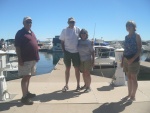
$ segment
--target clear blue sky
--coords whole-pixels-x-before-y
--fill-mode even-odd
[[[36,35],[37,39],[42,40],[46,40],[46,38],[52,38],[56,35],[60,35],[63,28],[67,27],[67,19],[70,17],[74,17],[76,21],[76,26],[87,29],[89,33],[89,38],[99,38],[103,37],[104,40],[124,40],[124,38],[127,33],[125,25],[128,20],[134,20],[137,25],[137,31],[141,36],[142,40],[150,40],[150,0],[0,0],[0,38],[8,39],[9,38],[14,38],[17,31],[23,27],[22,21],[24,16],[30,16],[33,21],[32,29]],[[94,27],[95,29],[95,36],[94,33]]]

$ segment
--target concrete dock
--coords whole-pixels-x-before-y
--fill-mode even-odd
[[[143,73],[149,73],[150,75],[150,62],[140,61],[140,71]]]
[[[55,71],[54,69],[51,73],[45,74],[39,76],[35,76],[31,78],[29,90],[33,93],[35,93],[38,95],[36,97],[32,99],[35,103],[32,105],[24,105],[20,103],[20,99],[22,96],[21,87],[20,82],[21,84],[21,79],[14,80],[10,81],[7,82],[8,91],[11,95],[10,99],[6,101],[0,101],[0,113],[150,113],[150,81],[138,81],[138,88],[136,96],[136,101],[132,102],[123,100],[120,99],[127,95],[127,86],[114,87],[110,84],[111,80],[112,79],[103,77],[92,75],[92,81],[91,85],[92,91],[88,93],[78,92],[73,92],[76,87],[76,81],[73,66],[71,69],[71,74],[69,82],[69,91],[62,93],[61,90],[63,87],[65,83],[65,77],[64,75],[65,71],[65,67],[61,58],[60,60],[56,66]],[[81,86],[84,84],[81,76]]]

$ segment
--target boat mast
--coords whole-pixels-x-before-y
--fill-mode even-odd
[[[94,40],[95,34],[96,24],[95,22],[94,31],[92,42],[93,44],[94,45],[95,38]]]

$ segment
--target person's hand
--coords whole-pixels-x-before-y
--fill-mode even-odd
[[[132,58],[128,60],[128,63],[129,65],[133,63],[134,60]]]

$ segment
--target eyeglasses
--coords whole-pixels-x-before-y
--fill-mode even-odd
[[[71,24],[72,24],[76,23],[73,21],[68,22]]]
[[[26,21],[27,24],[32,24],[32,21]]]

